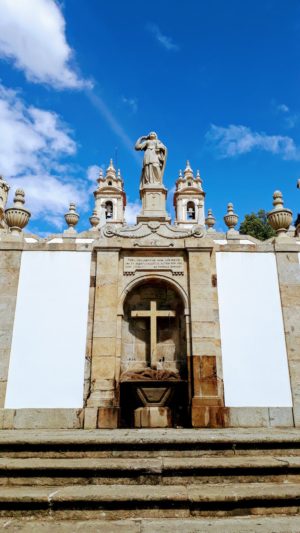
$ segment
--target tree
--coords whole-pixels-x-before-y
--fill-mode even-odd
[[[267,219],[267,215],[266,211],[261,209],[257,213],[253,213],[245,215],[245,219],[241,224],[239,229],[240,233],[246,235],[250,235],[262,241],[270,238],[276,235],[276,233],[270,225]]]

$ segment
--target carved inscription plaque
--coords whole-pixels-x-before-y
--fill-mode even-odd
[[[175,275],[183,275],[184,271],[184,262],[182,257],[174,257],[168,256],[170,257],[124,257],[124,274],[133,275],[137,271],[171,271]]]

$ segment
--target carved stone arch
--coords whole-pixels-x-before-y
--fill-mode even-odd
[[[126,297],[130,291],[139,285],[153,281],[162,281],[168,284],[178,293],[181,298],[183,302],[184,308],[184,315],[189,317],[189,305],[188,296],[186,292],[180,284],[176,280],[172,279],[167,276],[163,274],[146,274],[129,282],[127,286],[123,290],[120,297],[119,301],[118,310],[118,315],[123,317],[123,308]]]

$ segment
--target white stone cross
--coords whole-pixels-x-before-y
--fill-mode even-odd
[[[157,317],[175,317],[177,312],[170,310],[157,310],[157,301],[150,301],[150,310],[132,311],[130,315],[134,318],[140,318],[145,317],[150,318],[150,346],[151,368],[157,368]]]

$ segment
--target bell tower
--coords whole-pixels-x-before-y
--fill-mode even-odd
[[[205,193],[202,188],[202,180],[198,169],[197,173],[195,178],[190,164],[188,160],[183,175],[181,170],[179,176],[176,182],[176,187],[174,195],[175,219],[175,224],[182,227],[190,228],[195,225],[205,226],[205,222],[204,203]]]
[[[112,158],[104,176],[101,168],[97,179],[98,187],[94,193],[95,201],[95,214],[100,218],[99,226],[101,227],[107,223],[118,224],[124,224],[124,212],[126,204],[126,195],[123,189],[123,180],[120,173],[120,170],[116,171],[114,167]]]

